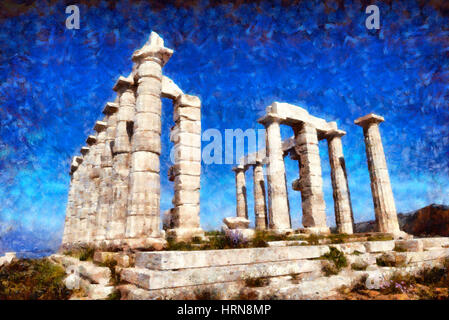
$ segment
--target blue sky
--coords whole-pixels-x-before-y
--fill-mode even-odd
[[[128,75],[132,67],[131,54],[146,42],[151,31],[156,31],[175,52],[163,72],[175,81],[185,93],[197,95],[202,99],[202,129],[217,129],[224,135],[224,129],[263,128],[255,121],[264,113],[265,107],[275,101],[292,103],[305,108],[313,115],[337,122],[339,127],[347,132],[343,144],[356,222],[374,218],[362,129],[353,124],[354,119],[371,112],[385,116],[381,131],[398,212],[406,212],[434,203],[449,204],[449,18],[443,2],[420,6],[414,1],[392,2],[391,6],[379,1],[381,28],[377,33],[366,29],[364,7],[357,1],[346,1],[340,5],[335,1],[303,1],[299,4],[284,6],[270,2],[210,5],[206,0],[182,7],[135,1],[122,1],[113,7],[100,0],[89,6],[80,3],[80,30],[65,29],[65,3],[48,4],[44,2],[17,5],[7,1],[1,4],[0,29],[0,227],[21,226],[36,232],[58,234],[62,232],[69,181],[68,169],[71,157],[79,152],[106,102],[114,99],[113,85],[119,75]],[[223,217],[235,215],[235,185],[231,165],[203,165],[201,200],[201,221],[205,229],[219,228]],[[164,100],[161,169],[162,195],[161,210],[170,208],[173,191],[167,175],[170,148],[169,129],[172,125],[172,102]],[[292,222],[298,228],[301,220],[300,194],[291,189],[291,182],[298,177],[298,164],[288,158],[286,162]],[[320,144],[328,224],[335,224],[327,146],[323,140]],[[250,219],[253,219],[252,176],[248,171],[247,182]],[[291,136],[292,130],[286,127],[281,129],[283,137]]]

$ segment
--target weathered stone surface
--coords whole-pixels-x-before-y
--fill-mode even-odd
[[[161,96],[167,98],[175,100],[181,95],[183,94],[182,90],[169,78],[165,76],[162,76],[162,91]]]
[[[103,300],[107,299],[109,295],[113,293],[115,290],[114,286],[107,286],[96,284],[91,284],[89,287],[88,291],[88,295],[89,299],[96,300]]]
[[[179,287],[221,282],[228,282],[235,281],[251,277],[260,277],[269,274],[273,276],[288,275],[288,274],[310,272],[321,267],[321,261],[297,260],[299,261],[290,261],[263,263],[259,263],[248,265],[241,265],[214,267],[206,268],[186,269],[175,271],[164,271],[150,270],[142,268],[131,268],[123,269],[121,275],[122,279],[145,289],[155,289]]]
[[[6,265],[12,262],[16,257],[16,253],[14,252],[6,252],[4,256],[0,257],[0,267],[4,265]]]
[[[373,114],[369,114],[353,122],[363,128],[368,165],[370,175],[372,195],[378,228],[380,232],[384,232],[396,234],[400,232],[399,227],[394,199],[389,176],[379,128],[378,124],[384,120],[383,117]]]
[[[413,240],[399,240],[395,241],[395,248],[411,252],[419,252],[423,251],[424,247],[423,243],[420,239],[417,239]]]
[[[224,218],[223,221],[229,229],[245,229],[249,227],[249,225],[250,221],[246,218],[242,217],[226,217],[228,218]]]
[[[394,250],[395,242],[394,240],[389,240],[387,241],[373,241],[365,242],[364,244],[367,252],[371,253],[374,252],[382,252]]]
[[[255,223],[256,229],[261,230],[265,230],[268,225],[267,207],[265,195],[265,184],[264,177],[263,166],[261,162],[257,162],[253,167],[253,185],[254,203]]]
[[[423,238],[419,239],[423,244],[423,249],[436,248],[442,247],[445,246],[449,246],[449,237],[436,237],[432,238]]]
[[[232,169],[235,173],[236,193],[236,213],[237,217],[240,217],[246,219],[248,218],[247,199],[246,185],[245,174],[245,169],[240,167],[236,167]]]
[[[225,231],[225,236],[229,238],[232,241],[248,241],[254,238],[255,236],[255,229],[243,228],[239,228],[231,229],[227,228]]]
[[[329,247],[324,245],[316,246],[298,246],[237,249],[217,250],[185,251],[140,252],[136,253],[135,262],[136,267],[160,270],[211,267],[216,266],[224,266],[252,264],[279,261],[309,259],[319,257],[329,251]]]

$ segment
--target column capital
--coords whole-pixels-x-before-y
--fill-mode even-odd
[[[232,171],[236,172],[245,171],[246,171],[247,168],[244,165],[240,164],[237,166],[232,168]]]
[[[372,113],[369,114],[359,118],[354,121],[354,124],[358,125],[362,127],[366,127],[373,123],[380,123],[384,121],[384,118],[381,116]]]
[[[347,134],[346,133],[346,132],[342,130],[337,129],[333,129],[325,133],[325,138],[329,140],[335,137],[341,137]]]
[[[285,119],[285,118],[276,114],[272,113],[267,113],[266,115],[258,119],[257,122],[266,126],[274,122],[280,123],[284,121]]]
[[[129,77],[120,76],[117,80],[113,87],[113,90],[117,92],[122,90],[125,89],[125,90],[133,85],[134,85],[134,78],[132,73],[127,76]]]
[[[185,94],[180,94],[176,100],[175,99],[175,104],[178,106],[184,106],[189,107],[200,108],[201,106],[201,101],[199,97],[191,95]]]
[[[111,102],[107,102],[102,112],[103,114],[108,115],[113,114],[118,111],[118,107],[119,107],[117,103]]]
[[[80,153],[84,156],[89,152],[90,148],[88,147],[83,146],[80,150]]]
[[[135,51],[132,56],[132,61],[139,62],[146,58],[155,58],[163,67],[173,54],[173,50],[165,47],[164,45],[164,41],[157,33],[153,31],[145,45],[142,48]]]
[[[86,140],[86,143],[90,146],[94,144],[95,142],[96,144],[97,138],[97,137],[93,135],[89,135]]]
[[[96,121],[94,128],[95,131],[99,132],[104,131],[107,127],[107,123],[103,121]]]

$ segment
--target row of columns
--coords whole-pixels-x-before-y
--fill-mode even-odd
[[[133,54],[134,70],[128,77],[120,77],[113,88],[117,93],[116,101],[105,104],[103,121],[97,121],[94,128],[97,134],[87,137],[87,146],[81,148],[81,156],[74,157],[71,166],[71,179],[63,238],[63,247],[83,245],[142,248],[147,247],[162,248],[166,242],[164,232],[160,226],[160,174],[162,97],[169,97],[173,99],[175,120],[179,141],[175,141],[175,150],[180,151],[175,155],[174,164],[171,170],[176,172],[173,227],[169,232],[177,241],[196,236],[204,236],[199,219],[199,199],[201,166],[200,162],[201,150],[201,103],[197,97],[186,95],[179,92],[175,95],[167,95],[163,93],[162,83],[163,79],[162,68],[172,55],[172,50],[165,48],[163,40],[154,31],[145,46]],[[192,120],[192,107],[196,116]]]
[[[268,228],[275,232],[282,233],[291,231],[291,222],[287,190],[284,158],[285,152],[282,148],[282,142],[280,132],[280,126],[282,120],[274,115],[270,115],[261,119],[261,123],[266,127],[266,152],[268,195],[268,225],[266,220],[267,204],[265,198],[265,185],[263,171],[263,161],[256,161],[253,165],[255,216],[255,223],[256,229],[263,229]],[[321,163],[319,153],[317,129],[310,123],[303,122],[293,127],[295,135],[294,157],[299,163],[300,178],[294,181],[292,189],[301,191],[303,223],[306,232],[316,234],[328,234],[330,230],[326,223],[325,205],[322,188],[322,180]],[[364,130],[365,142],[372,193],[377,222],[379,231],[396,235],[404,235],[399,229],[396,211],[378,124],[383,121],[382,117],[372,114],[355,120],[356,124],[362,126]],[[336,222],[338,233],[350,234],[354,233],[354,221],[341,139],[345,132],[335,128],[326,132],[323,136],[328,142],[328,147]],[[247,218],[247,206],[245,176],[245,172],[249,165],[235,166],[236,182],[237,216]]]

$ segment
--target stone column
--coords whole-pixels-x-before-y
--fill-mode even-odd
[[[246,180],[245,176],[246,168],[242,165],[237,166],[232,169],[235,173],[236,193],[236,216],[243,218],[248,219],[247,199]]]
[[[317,130],[310,124],[304,123],[294,128],[295,134],[295,152],[299,155],[300,161],[300,172],[299,189],[301,192],[303,218],[302,222],[306,232],[314,234],[329,234],[330,230],[326,223],[325,203],[322,188],[322,182],[321,163],[319,153]]]
[[[115,103],[108,102],[104,108],[103,112],[107,119],[107,124],[104,132],[105,134],[103,146],[99,146],[100,160],[99,194],[96,212],[96,219],[95,224],[96,228],[95,237],[95,244],[100,247],[107,245],[106,239],[107,225],[112,206],[112,186],[113,182],[112,177],[112,145],[115,138],[115,134],[117,115],[116,113],[118,108],[117,104]]]
[[[125,236],[128,197],[129,189],[129,174],[131,146],[132,130],[134,124],[135,108],[135,90],[133,77],[130,74],[127,78],[120,76],[113,89],[117,92],[119,100],[117,118],[117,125],[115,131],[115,137],[113,149],[113,161],[112,165],[113,187],[113,201],[111,213],[108,219],[107,238],[110,245],[114,247],[120,246]]]
[[[348,185],[346,169],[344,159],[341,137],[347,133],[341,130],[332,130],[326,133],[326,137],[328,144],[328,151],[331,170],[331,178],[333,190],[334,207],[337,229],[338,233],[353,234],[353,215],[349,189]]]
[[[373,114],[369,114],[354,121],[355,124],[361,126],[364,132],[366,152],[369,172],[370,173],[371,187],[378,231],[387,233],[398,234],[400,233],[396,210],[395,203],[391,186],[385,157],[379,129],[378,124],[384,121],[383,117]]]
[[[266,116],[258,122],[262,123],[266,129],[266,144],[268,163],[267,168],[268,190],[269,216],[269,225],[272,230],[279,233],[291,232],[291,221],[289,211],[289,207],[286,183],[286,177],[281,138],[280,131],[280,122],[281,120],[274,116]]]
[[[267,221],[267,210],[265,192],[265,186],[263,165],[261,161],[257,160],[253,167],[253,176],[254,186],[253,190],[254,196],[255,226],[257,230],[263,230],[267,229],[268,222]]]
[[[89,146],[85,155],[84,166],[82,173],[80,191],[80,209],[79,232],[79,243],[81,246],[85,246],[89,244],[89,232],[88,225],[89,214],[91,210],[91,201],[93,186],[93,181],[91,178],[92,169],[95,156],[95,149],[94,144],[96,140],[96,136],[89,136],[86,141]]]
[[[134,53],[132,59],[137,65],[135,80],[137,84],[136,112],[132,140],[131,168],[130,179],[130,201],[128,205],[127,225],[125,235],[127,245],[133,248],[144,247],[156,247],[160,248],[166,243],[160,228],[160,165],[159,158],[161,150],[161,95],[162,67],[172,55],[173,51],[164,47],[164,42],[156,33],[152,32],[149,41],[139,50]]]
[[[105,145],[107,122],[107,117],[102,121],[97,121],[95,124],[94,129],[97,133],[97,138],[95,144],[93,144],[91,148],[92,156],[92,164],[89,171],[89,177],[91,181],[91,187],[89,190],[89,209],[87,225],[87,241],[89,245],[95,245],[95,241],[97,229],[98,203],[100,196],[101,170],[101,155]]]
[[[82,245],[84,237],[86,224],[87,212],[86,207],[87,209],[87,197],[86,188],[88,187],[87,180],[87,164],[90,160],[89,159],[89,147],[82,147],[80,151],[82,155],[82,162],[79,166],[76,172],[74,172],[78,174],[78,182],[75,188],[75,219],[73,235],[73,241],[74,245]]]
[[[172,229],[167,230],[167,235],[176,241],[187,240],[204,237],[204,232],[200,226],[200,185],[201,163],[201,102],[199,97],[182,94],[174,101],[174,117],[175,125],[171,131],[170,138],[174,145],[174,168],[172,171],[174,175],[174,197],[172,202],[174,206],[171,212],[171,223]]]

